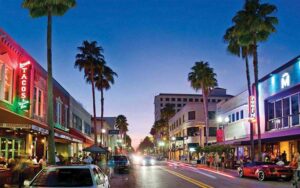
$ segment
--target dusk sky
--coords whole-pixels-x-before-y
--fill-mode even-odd
[[[83,104],[88,111],[92,112],[91,86],[85,83],[82,72],[74,69],[75,55],[83,40],[96,40],[104,49],[104,54],[108,64],[119,76],[111,89],[105,93],[105,116],[116,116],[120,114],[127,116],[129,123],[129,135],[133,138],[135,146],[147,135],[154,121],[154,96],[162,92],[175,93],[196,93],[191,89],[187,79],[187,75],[195,61],[203,60],[209,62],[217,74],[219,86],[227,89],[228,93],[234,95],[239,93],[246,89],[245,68],[242,60],[229,54],[226,50],[226,46],[222,38],[227,28],[232,25],[231,19],[238,10],[242,8],[243,0],[188,0],[184,1],[170,0],[154,0],[150,1],[142,0],[77,0],[77,6],[69,11],[62,17],[55,17],[53,25],[53,69],[54,76],[67,91]],[[259,73],[261,77],[300,54],[300,5],[299,0],[273,0],[268,2],[277,5],[279,22],[276,33],[271,36],[269,40],[259,46]],[[0,0],[0,27],[4,30],[46,69],[46,18],[31,19],[28,10],[21,8],[21,0]],[[97,115],[100,116],[100,100],[98,91],[97,96]]]

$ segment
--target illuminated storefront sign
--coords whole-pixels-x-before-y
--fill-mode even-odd
[[[289,73],[285,72],[287,73],[284,73],[281,77],[281,89],[285,88],[289,86],[290,86],[290,77]]]
[[[29,93],[30,87],[29,89],[30,81],[30,61],[27,61],[19,64],[20,72],[19,90],[20,93],[19,94],[20,99],[18,103],[20,108],[20,109],[24,110],[28,110],[29,108]]]
[[[256,116],[256,105],[255,96],[250,96],[249,99],[249,105],[250,119],[251,121],[255,120]]]

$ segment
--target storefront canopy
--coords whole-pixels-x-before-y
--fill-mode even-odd
[[[103,148],[96,145],[93,145],[87,148],[85,148],[82,150],[86,152],[97,153],[104,154],[109,153],[109,151]]]
[[[85,135],[81,132],[78,130],[74,128],[70,128],[70,134],[74,135],[82,139],[85,144],[89,146],[90,146],[94,144],[94,140]]]

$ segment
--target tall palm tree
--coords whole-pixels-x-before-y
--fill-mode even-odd
[[[253,57],[254,79],[255,86],[256,106],[256,118],[258,141],[258,159],[261,160],[261,132],[259,114],[259,98],[258,75],[258,44],[261,42],[266,41],[271,34],[276,31],[275,25],[277,25],[278,21],[277,17],[273,16],[277,9],[275,5],[273,5],[266,3],[262,3],[258,0],[246,0],[246,1],[242,10],[238,11],[236,15],[234,16],[233,21],[235,24],[238,32],[241,34],[240,41],[242,45],[251,46],[253,47]]]
[[[246,74],[248,93],[249,98],[252,95],[251,82],[249,67],[249,62],[248,57],[252,55],[253,53],[253,48],[252,46],[242,45],[240,42],[241,34],[236,30],[236,26],[231,26],[231,27],[227,29],[225,34],[223,38],[228,43],[227,50],[227,51],[236,56],[240,57],[245,60]],[[251,158],[253,161],[255,153],[254,149],[253,126],[253,122],[250,122],[250,133],[251,153]],[[249,118],[250,116],[250,110],[248,116]]]
[[[122,115],[118,115],[116,119],[116,125],[115,125],[120,131],[121,136],[123,139],[126,138],[126,133],[128,130],[128,125],[130,124],[128,124],[126,116]]]
[[[100,129],[102,130],[103,126],[104,107],[104,90],[108,90],[110,89],[112,84],[114,84],[114,77],[117,77],[117,73],[114,72],[111,68],[107,66],[105,61],[103,60],[105,59],[100,59],[100,60],[95,70],[95,85],[98,90],[100,90],[101,100],[101,114]],[[102,138],[103,136],[102,131],[100,133],[100,139],[102,142]]]
[[[83,41],[82,46],[78,47],[79,52],[76,56],[76,58],[74,66],[80,70],[78,71],[84,71],[84,77],[86,80],[86,82],[91,84],[92,86],[92,91],[93,109],[94,139],[95,144],[97,144],[97,134],[96,119],[96,115],[95,94],[95,70],[98,66],[99,63],[101,59],[104,60],[104,57],[101,52],[103,51],[102,47],[97,45],[96,41],[89,42],[87,41]]]
[[[71,8],[75,6],[76,2],[75,0],[42,0],[44,1],[38,0],[24,0],[21,7],[29,9],[30,15],[31,17],[36,18],[44,16],[47,16],[47,74],[47,122],[50,128],[49,132],[48,141],[48,162],[51,164],[55,164],[55,150],[54,133],[53,110],[53,92],[52,69],[52,16],[62,16]]]
[[[161,118],[167,121],[169,121],[171,117],[173,117],[175,115],[175,111],[174,106],[173,106],[170,104],[166,104],[166,105],[161,111]]]
[[[214,72],[213,68],[209,67],[209,63],[207,62],[199,61],[201,62],[196,62],[194,66],[191,68],[191,72],[188,75],[188,81],[190,81],[191,85],[191,87],[195,89],[197,92],[200,88],[202,91],[203,103],[203,107],[205,118],[206,134],[205,141],[206,145],[208,144],[209,130],[208,106],[208,97],[212,89],[218,85],[217,82],[216,75]]]

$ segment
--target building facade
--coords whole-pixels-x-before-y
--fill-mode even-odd
[[[169,121],[169,133],[170,139],[169,150],[170,148],[169,157],[172,159],[179,160],[181,156],[191,156],[190,150],[199,146],[204,146],[205,144],[206,132],[204,111],[203,110],[203,101],[200,95],[198,102],[189,102],[185,104],[183,108],[176,113]],[[209,124],[209,128],[208,143],[212,144],[216,142],[216,135],[218,127],[216,121],[216,114],[217,106],[218,102],[227,101],[233,96],[226,94],[226,90],[224,89],[217,88],[215,92],[212,92],[208,99],[208,108]]]

